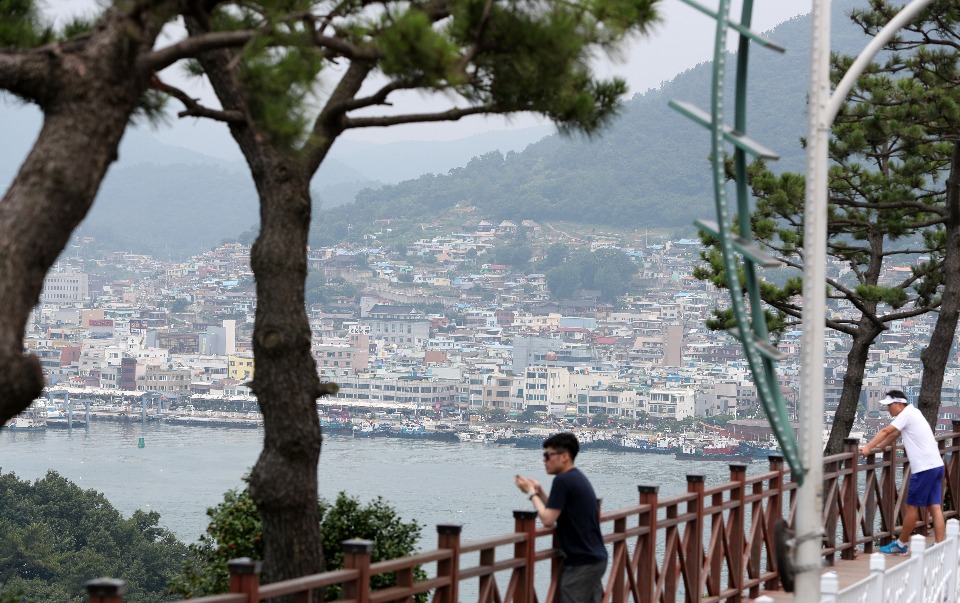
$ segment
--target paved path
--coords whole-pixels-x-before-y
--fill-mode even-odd
[[[823,567],[822,574],[832,571],[836,572],[839,580],[839,586],[841,590],[867,577],[870,573],[870,555],[858,552],[856,558],[852,560],[837,559],[834,565]],[[764,591],[762,595],[769,596],[776,603],[790,603],[794,601],[794,594],[781,591]],[[905,555],[885,555],[887,570],[911,558],[909,554]],[[931,546],[934,542],[932,535],[927,537],[927,547]]]

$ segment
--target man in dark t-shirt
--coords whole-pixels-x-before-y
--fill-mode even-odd
[[[598,501],[592,486],[582,472],[573,465],[579,449],[578,439],[571,433],[558,433],[544,440],[544,465],[547,473],[555,476],[549,498],[535,479],[516,475],[515,484],[530,498],[545,528],[555,526],[560,548],[564,555],[559,590],[561,603],[600,603],[603,594],[602,579],[608,557],[600,529]]]

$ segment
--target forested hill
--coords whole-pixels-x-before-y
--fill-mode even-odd
[[[705,63],[683,73],[660,88],[630,99],[615,122],[598,138],[550,136],[514,154],[490,153],[444,175],[427,175],[397,185],[359,192],[356,203],[321,212],[315,222],[314,243],[324,243],[345,233],[347,222],[355,227],[382,218],[424,222],[458,204],[477,207],[476,215],[489,220],[510,219],[554,220],[639,227],[670,227],[690,225],[693,219],[713,214],[708,162],[708,132],[668,107],[669,99],[690,101],[707,111],[709,103],[711,64]],[[799,140],[805,134],[811,17],[802,15],[782,24],[767,34],[788,49],[782,54],[752,46],[749,77],[748,134],[782,155],[778,169],[803,170],[803,156]],[[833,8],[833,50],[855,55],[870,41],[848,19],[849,8],[863,4],[862,0],[837,0]],[[736,60],[727,60],[731,86]],[[732,111],[733,93],[729,89],[725,95]],[[711,39],[690,42],[710,44]]]

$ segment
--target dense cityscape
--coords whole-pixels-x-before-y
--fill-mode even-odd
[[[465,221],[459,230],[404,244],[380,244],[375,234],[366,246],[345,244],[311,250],[307,292],[315,358],[321,379],[339,384],[338,396],[321,400],[320,413],[348,417],[339,407],[369,411],[354,414],[354,428],[370,427],[367,418],[424,414],[473,422],[526,420],[584,426],[661,429],[677,420],[687,428],[706,422],[727,426],[734,437],[765,440],[769,434],[738,341],[705,325],[714,308],[725,305],[725,293],[690,276],[703,248],[697,240],[632,235],[569,233],[528,220],[521,222]],[[145,410],[144,393],[162,397],[158,409],[250,410],[257,407],[246,385],[255,371],[250,342],[256,300],[247,245],[232,242],[181,262],[128,253],[92,254],[93,241],[80,238],[49,275],[27,337],[27,346],[41,358],[48,380],[48,399],[65,390],[76,400],[88,396],[125,398],[126,410]],[[876,401],[891,387],[914,393],[919,385],[919,354],[933,319],[921,318],[893,323],[873,347],[863,389],[860,428],[869,432],[881,418]],[[604,291],[579,288],[565,300],[553,295],[546,273],[528,272],[562,251],[619,252],[636,267],[623,294],[604,302]],[[781,387],[789,404],[797,403],[800,333],[787,329],[777,344],[788,359],[780,363]],[[842,385],[847,341],[837,334],[828,337],[826,409],[835,410]],[[939,429],[947,429],[956,412],[959,372],[954,364],[947,371]],[[495,261],[519,241],[529,249],[517,268]],[[43,412],[20,420],[20,426],[39,426]],[[902,270],[891,266],[890,279]]]

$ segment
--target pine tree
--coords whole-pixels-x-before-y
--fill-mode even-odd
[[[918,19],[903,29],[901,34],[886,47],[895,54],[886,63],[885,70],[916,81],[913,110],[921,114],[921,126],[928,141],[943,143],[942,152],[950,154],[943,203],[944,226],[930,235],[936,238],[937,258],[941,264],[939,277],[942,286],[937,320],[928,345],[920,354],[923,367],[918,405],[930,424],[934,428],[941,401],[941,392],[960,313],[960,143],[960,37],[960,15],[955,2],[941,0],[933,3]],[[900,9],[886,0],[871,0],[868,8],[852,12],[851,18],[869,35],[874,35]]]
[[[870,347],[891,323],[941,309],[941,319],[953,317],[953,323],[937,327],[952,342],[956,311],[944,313],[940,306],[955,296],[943,283],[954,284],[957,278],[944,278],[958,261],[947,239],[956,245],[957,209],[950,206],[947,181],[955,150],[956,131],[954,117],[958,99],[956,85],[945,85],[944,74],[956,72],[956,62],[917,44],[914,55],[891,54],[881,63],[874,63],[862,76],[835,119],[830,145],[830,157],[827,254],[842,268],[829,275],[825,286],[828,308],[827,327],[850,337],[843,387],[825,453],[839,453],[855,419]],[[795,173],[774,174],[761,162],[751,167],[749,177],[757,202],[751,221],[756,239],[779,256],[788,270],[782,286],[767,282],[761,284],[762,299],[775,311],[770,327],[778,329],[803,316],[798,300],[802,289],[804,177]],[[717,250],[713,247],[702,256],[707,263],[696,270],[695,276],[722,284],[722,268]],[[853,14],[870,34],[896,12],[884,16],[877,12]],[[832,76],[837,83],[854,59],[850,57],[835,57]],[[910,273],[891,279],[890,266],[908,264]],[[949,344],[930,345],[945,360]],[[726,327],[728,316],[722,312],[712,326]],[[936,29],[934,13],[926,13],[926,27]],[[946,3],[938,3],[932,10],[955,11]],[[936,78],[923,72],[936,67]],[[885,3],[873,1],[875,12]],[[939,367],[942,384],[943,361]]]
[[[350,129],[457,120],[472,115],[533,111],[551,118],[563,132],[595,132],[615,114],[626,86],[622,79],[603,80],[595,76],[589,62],[596,51],[614,52],[629,35],[644,31],[655,20],[654,0],[600,0],[572,4],[555,0],[516,3],[470,0],[364,3],[291,0],[245,4],[213,13],[209,19],[187,18],[189,34],[200,37],[256,28],[271,30],[243,47],[199,54],[195,72],[209,78],[222,109],[206,108],[180,90],[161,84],[157,87],[183,102],[182,116],[200,116],[225,122],[247,161],[260,198],[260,232],[250,254],[256,280],[257,306],[253,342],[256,372],[251,385],[264,415],[264,449],[250,477],[250,493],[261,513],[264,529],[264,578],[271,581],[317,572],[323,566],[316,517],[317,469],[322,441],[316,414],[315,399],[336,389],[319,381],[311,350],[311,334],[304,306],[307,242],[311,219],[309,183],[338,137]],[[396,95],[412,91],[452,99],[448,109],[418,113],[393,112],[389,108]]]

